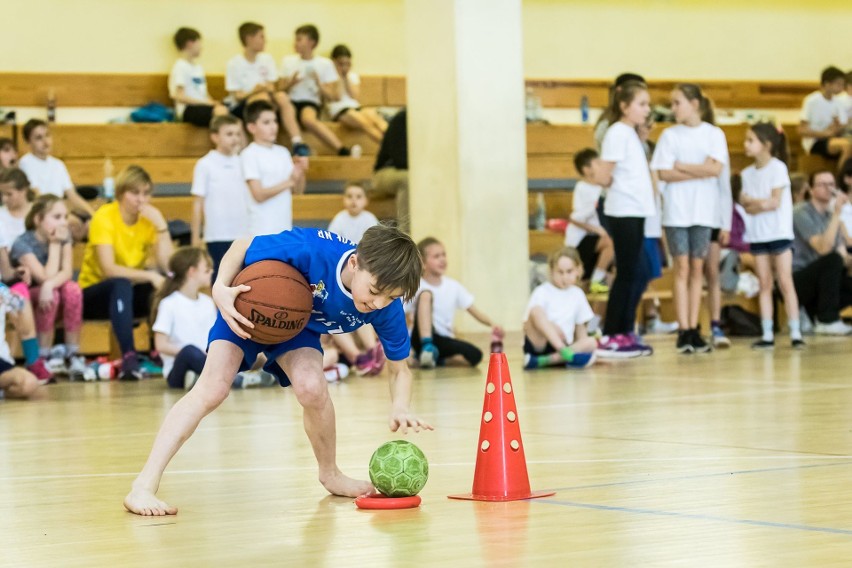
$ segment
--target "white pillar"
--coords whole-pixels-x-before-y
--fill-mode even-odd
[[[528,273],[527,192],[521,0],[406,0],[407,77],[411,228],[415,240],[432,235],[445,243],[449,262],[449,275],[461,281],[476,297],[476,305],[509,330],[520,330],[522,313],[529,294]],[[484,327],[467,317],[458,319],[460,331],[485,331]]]

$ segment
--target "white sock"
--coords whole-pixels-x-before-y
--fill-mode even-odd
[[[605,281],[606,275],[606,271],[602,269],[595,268],[593,272],[591,280],[594,282],[601,282]]]
[[[762,341],[774,341],[774,333],[773,331],[774,323],[772,319],[761,319],[762,335]]]
[[[792,340],[801,340],[802,338],[800,323],[799,318],[794,320],[789,320],[788,323],[790,330],[790,336]]]

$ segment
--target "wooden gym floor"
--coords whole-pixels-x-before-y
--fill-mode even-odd
[[[848,496],[852,465],[850,339],[811,338],[806,352],[792,352],[784,341],[774,354],[750,352],[747,341],[737,341],[732,349],[705,356],[676,356],[671,337],[656,338],[657,355],[644,359],[597,366],[587,372],[521,372],[519,349],[508,351],[532,489],[557,489],[556,496],[539,500],[494,504],[447,500],[446,494],[470,491],[487,367],[416,372],[416,409],[435,424],[436,431],[411,437],[430,457],[431,473],[419,510],[383,512],[356,511],[351,499],[329,497],[315,480],[315,465],[293,394],[280,388],[236,391],[203,425],[172,463],[163,480],[159,496],[181,509],[176,517],[142,518],[125,513],[120,504],[137,470],[141,467],[162,417],[181,394],[166,390],[162,380],[134,383],[51,384],[40,402],[0,402],[0,566],[454,566],[848,566],[852,555],[852,499]],[[378,444],[396,437],[386,430],[387,386],[383,378],[354,378],[330,386],[337,409],[339,461],[345,472],[366,477],[366,463]]]

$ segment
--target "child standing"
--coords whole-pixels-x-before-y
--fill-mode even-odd
[[[375,215],[365,209],[368,203],[364,182],[357,182],[353,181],[346,184],[343,197],[344,209],[336,214],[329,225],[329,231],[336,233],[357,244],[361,239],[366,230],[379,223]]]
[[[210,97],[207,86],[204,70],[197,60],[201,52],[201,35],[196,29],[183,27],[178,29],[173,38],[174,43],[180,54],[173,66],[168,79],[169,93],[175,104],[176,116],[179,120],[201,127],[208,127],[214,116],[227,115],[229,111],[224,105]]]
[[[374,324],[388,355],[390,372],[391,411],[388,423],[391,431],[405,433],[411,428],[416,431],[433,428],[411,411],[412,377],[406,362],[410,347],[401,300],[414,297],[422,268],[418,252],[411,238],[394,228],[379,225],[370,229],[356,248],[349,242],[327,231],[298,228],[278,234],[235,241],[223,260],[212,294],[220,312],[210,333],[207,363],[194,388],[175,404],[163,422],[148,459],[124,501],[126,510],[141,515],[177,514],[177,509],[158,499],[156,495],[166,466],[204,418],[225,400],[237,370],[253,362],[261,351],[267,354],[266,368],[276,376],[282,386],[292,386],[296,397],[302,406],[305,429],[317,459],[319,480],[331,494],[355,497],[376,491],[369,482],[356,480],[344,475],[337,466],[335,412],[324,374],[320,338],[323,334],[351,331],[366,323]],[[263,260],[276,260],[288,263],[301,272],[314,290],[314,309],[306,328],[289,341],[273,345],[262,345],[252,341],[247,329],[255,327],[233,307],[235,299],[247,286],[232,287],[228,285],[243,267]]]
[[[617,270],[615,279],[610,289],[604,333],[600,343],[601,355],[620,358],[651,354],[651,348],[641,342],[634,332],[636,310],[648,281],[647,267],[642,254],[645,218],[655,214],[653,183],[642,143],[637,132],[637,127],[645,123],[650,113],[650,97],[645,84],[628,80],[614,91],[610,114],[615,120],[607,130],[603,144],[597,182],[608,189],[604,210],[608,230],[613,242]]]
[[[607,273],[613,259],[613,246],[610,238],[600,223],[597,208],[602,192],[601,186],[595,184],[595,173],[600,161],[598,153],[594,149],[588,148],[577,153],[574,158],[575,169],[583,178],[576,184],[572,193],[572,209],[565,236],[565,246],[576,248],[582,260],[583,274],[590,277],[589,293],[609,293],[609,288],[606,283]]]
[[[525,369],[535,369],[557,365],[572,369],[587,368],[595,362],[596,339],[588,336],[586,326],[594,315],[584,293],[576,284],[581,275],[581,260],[577,249],[566,247],[550,255],[550,281],[539,285],[532,293],[525,314],[524,329],[525,337],[524,341]]]
[[[42,195],[35,201],[26,219],[26,232],[15,240],[10,255],[13,263],[25,267],[30,273],[32,280],[29,296],[38,300],[38,308],[35,312],[35,321],[42,357],[50,357],[49,366],[54,373],[67,373],[71,380],[95,380],[94,371],[87,367],[85,359],[79,353],[80,335],[83,314],[82,293],[78,284],[73,280],[72,245],[67,222],[67,209],[62,199],[54,195]],[[61,306],[65,342],[64,346],[54,346],[56,319]]]
[[[802,137],[802,145],[807,154],[818,155],[833,160],[838,160],[838,168],[852,156],[852,142],[843,136],[848,120],[842,99],[838,97],[846,88],[846,80],[843,71],[835,67],[828,67],[821,73],[821,88],[807,96],[803,102],[800,119],[799,132]]]
[[[351,70],[351,52],[347,46],[341,44],[335,46],[330,54],[339,77],[340,85],[340,97],[337,101],[327,100],[328,112],[332,119],[356,130],[361,130],[377,143],[381,143],[388,125],[384,118],[372,109],[362,109],[358,101],[360,93],[360,78],[358,74]]]
[[[745,237],[754,256],[760,285],[759,297],[761,317],[762,338],[751,345],[756,349],[772,349],[774,345],[773,320],[773,270],[784,299],[793,349],[805,347],[800,330],[799,307],[792,276],[792,245],[794,237],[792,200],[788,170],[786,164],[786,148],[784,136],[774,125],[767,123],[754,124],[747,132],[744,143],[745,154],[755,159],[754,165],[748,167],[741,173],[742,187],[740,202],[748,215]]]
[[[192,188],[193,204],[191,231],[193,246],[201,246],[203,224],[203,240],[212,259],[214,279],[223,256],[234,240],[246,236],[249,231],[249,193],[242,171],[238,152],[242,139],[241,120],[229,115],[222,115],[212,120],[210,124],[210,136],[215,148],[199,160],[194,168]]]
[[[239,154],[243,175],[247,183],[251,197],[249,208],[249,231],[251,235],[275,234],[292,228],[292,193],[303,193],[305,185],[305,170],[307,166],[307,158],[298,158],[295,164],[289,152],[286,148],[275,143],[278,131],[278,125],[274,107],[269,102],[260,100],[250,103],[246,108],[245,114],[247,127],[253,141]]]
[[[474,297],[457,281],[444,275],[447,267],[446,252],[441,242],[431,236],[419,241],[417,247],[423,259],[423,274],[414,304],[415,316],[412,337],[412,345],[419,359],[421,368],[433,368],[437,365],[443,365],[446,360],[460,354],[470,366],[475,366],[482,360],[482,352],[476,346],[454,337],[453,320],[457,309],[465,310],[481,323],[491,328],[493,341],[502,341],[504,333],[501,327],[494,324],[488,316],[474,307]]]
[[[719,178],[728,162],[727,142],[723,131],[715,126],[711,102],[703,94],[697,84],[683,83],[676,86],[671,95],[672,108],[677,125],[668,128],[662,133],[652,158],[651,167],[664,183],[662,224],[665,228],[669,249],[673,257],[675,269],[674,294],[679,329],[676,345],[678,353],[710,352],[712,348],[699,333],[698,320],[702,299],[704,279],[704,264],[709,252],[711,237],[714,228],[718,228],[721,211]]]
[[[325,144],[331,148],[340,156],[349,156],[355,151],[356,156],[360,156],[360,147],[346,148],[335,134],[318,119],[323,99],[337,102],[340,98],[340,80],[333,63],[327,58],[315,55],[314,51],[319,41],[319,32],[314,25],[303,25],[296,29],[294,47],[296,54],[283,57],[282,62],[280,88],[288,93],[294,107],[299,124],[315,135]]]

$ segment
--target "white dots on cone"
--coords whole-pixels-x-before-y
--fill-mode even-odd
[[[486,451],[489,449],[490,445],[490,444],[487,440],[483,440],[481,444],[481,451],[485,452]]]
[[[513,451],[518,451],[520,447],[520,445],[518,441],[517,440],[513,440],[510,442],[510,446]]]
[[[493,383],[489,382],[487,385],[486,389],[487,393],[491,394],[492,393],[495,391],[495,386]]]
[[[507,383],[504,383],[503,390],[508,394],[512,392],[512,387],[510,383],[509,382],[505,382]]]
[[[484,415],[484,421],[487,423],[491,421],[493,417],[492,413],[490,411],[486,411]]]
[[[513,411],[509,411],[506,416],[509,422],[515,422],[516,418],[516,416],[514,412]]]

